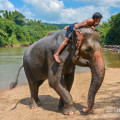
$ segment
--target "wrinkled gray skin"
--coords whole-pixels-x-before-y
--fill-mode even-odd
[[[56,62],[53,56],[56,52],[64,39],[66,30],[57,31],[49,32],[47,36],[28,47],[24,54],[23,63],[24,69],[28,80],[31,93],[31,108],[35,107],[37,106],[37,102],[39,102],[38,95],[38,89],[40,85],[41,85],[47,78],[49,82],[49,86],[55,90],[58,94],[60,97],[59,106],[57,107],[62,110],[64,114],[71,114],[75,112],[76,110],[74,106],[73,105],[73,100],[71,95],[70,92],[74,79],[75,69],[76,65],[90,67],[92,75],[91,85],[90,86],[88,96],[88,106],[81,111],[85,113],[86,113],[90,111],[93,108],[95,96],[103,81],[105,72],[105,69],[103,57],[102,48],[99,41],[98,33],[90,28],[83,28],[75,30],[81,32],[84,34],[85,38],[84,42],[80,50],[79,58],[74,57],[75,50],[76,48],[74,43],[69,42],[67,46],[65,48],[60,54],[60,59],[61,63],[60,64]],[[75,31],[74,34],[72,38],[74,42],[77,38],[76,33]]]

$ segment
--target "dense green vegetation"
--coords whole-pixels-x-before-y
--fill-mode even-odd
[[[0,10],[0,46],[10,46],[15,44],[16,45],[26,45],[31,44],[36,41],[42,38],[50,31],[54,30],[58,30],[58,28],[57,27],[52,25],[48,25],[42,24],[40,20],[32,20],[26,19],[24,15],[21,13],[17,11],[12,11],[14,12],[9,11],[9,12],[6,10]]]
[[[104,22],[97,28],[103,32],[104,33],[100,34],[100,39],[102,44],[111,45],[120,45],[120,13],[117,14],[112,16],[111,17],[108,21],[109,22]]]
[[[58,24],[52,23],[54,24],[45,23],[45,25],[52,25],[57,26],[60,30],[64,29],[65,26],[72,25],[70,24]]]
[[[36,20],[26,19],[24,15],[21,13],[17,11],[14,11],[0,10],[0,47],[3,46],[21,45],[26,45],[31,44],[38,40],[42,38],[50,31],[55,30],[62,29],[66,26],[71,24],[55,24],[41,23],[41,20]],[[99,25],[98,29],[104,33],[101,34],[100,32],[100,40],[102,44],[111,45],[120,45],[120,13],[117,14],[112,16],[111,17],[108,21],[109,22],[104,22],[100,25]]]

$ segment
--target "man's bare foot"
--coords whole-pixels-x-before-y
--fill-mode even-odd
[[[78,48],[75,52],[75,56],[78,56],[79,51]]]
[[[60,63],[60,60],[58,55],[56,54],[54,54],[54,59],[55,57],[56,62]]]

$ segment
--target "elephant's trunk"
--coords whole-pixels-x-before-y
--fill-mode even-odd
[[[105,67],[103,58],[103,54],[102,49],[100,50],[95,52],[93,56],[91,63],[90,61],[90,66],[92,74],[92,78],[91,83],[89,90],[88,97],[88,108],[84,109],[83,108],[83,112],[89,112],[92,108],[94,104],[94,102],[95,96],[101,85],[103,81],[105,73]]]

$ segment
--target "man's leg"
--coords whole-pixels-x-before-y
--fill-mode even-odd
[[[57,62],[60,63],[59,55],[60,53],[63,49],[68,43],[69,42],[69,38],[65,37],[65,39],[60,46],[56,54],[54,54],[54,57]]]

